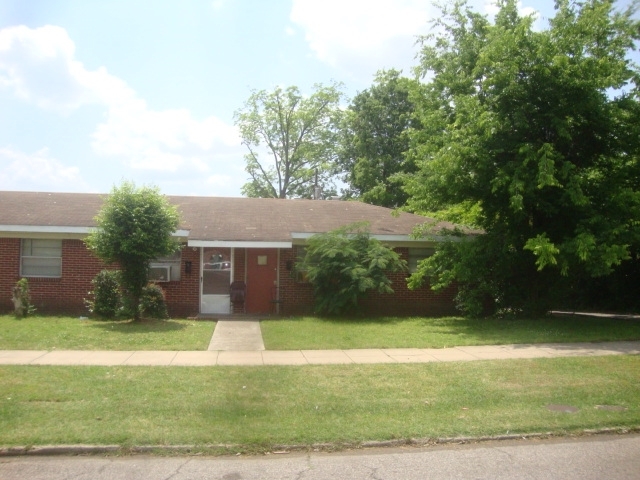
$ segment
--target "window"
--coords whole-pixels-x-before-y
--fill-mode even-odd
[[[28,277],[50,277],[57,278],[61,277],[62,255],[62,240],[38,239],[22,239],[21,246],[21,276]]]
[[[149,280],[157,282],[180,281],[181,277],[181,249],[170,256],[157,258],[150,263],[149,274]]]
[[[417,268],[420,261],[431,256],[435,253],[435,248],[409,248],[408,260],[408,264],[410,273],[413,273],[417,271]]]

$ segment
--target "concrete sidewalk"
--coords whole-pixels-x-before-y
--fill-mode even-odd
[[[0,365],[66,365],[127,366],[238,366],[295,365],[424,363],[529,358],[550,358],[572,356],[600,356],[605,355],[640,354],[640,341],[622,341],[618,342],[588,343],[501,345],[456,347],[439,349],[420,349],[414,348],[350,350],[241,351],[63,351],[26,351],[22,350],[0,351]]]

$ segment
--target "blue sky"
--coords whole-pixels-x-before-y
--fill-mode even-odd
[[[308,94],[315,83],[343,82],[346,99],[370,86],[376,70],[387,68],[410,69],[415,63],[415,36],[429,32],[429,21],[437,11],[425,0],[1,0],[0,13],[0,190],[106,192],[123,180],[160,187],[163,193],[178,195],[240,196],[240,188],[247,180],[243,157],[245,153],[233,123],[233,112],[240,109],[253,90],[295,85]],[[553,0],[523,0],[521,8],[526,11],[539,10],[543,18],[552,14]],[[489,14],[493,8],[482,0],[473,0],[477,10]]]

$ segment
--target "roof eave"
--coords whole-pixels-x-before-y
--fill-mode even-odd
[[[62,226],[48,225],[44,226],[32,225],[0,225],[0,237],[16,237],[33,236],[55,238],[84,238],[98,227],[74,226]],[[191,231],[182,229],[173,232],[172,237],[187,240]]]
[[[400,244],[413,245],[429,243],[434,243],[448,241],[456,241],[457,238],[447,235],[429,235],[428,237],[416,238],[407,234],[371,234],[370,237],[386,243]],[[317,232],[313,233],[307,232],[293,232],[291,236],[295,243],[300,243],[298,241],[305,241],[315,235],[321,234],[324,232]]]
[[[188,246],[193,247],[207,247],[230,248],[292,248],[292,241],[256,241],[234,240],[188,240]]]

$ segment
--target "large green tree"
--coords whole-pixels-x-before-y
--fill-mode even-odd
[[[633,253],[640,243],[640,138],[639,69],[628,57],[640,35],[640,23],[634,19],[635,6],[617,12],[613,0],[556,1],[556,13],[546,30],[536,31],[533,17],[519,15],[516,0],[501,0],[494,23],[459,2],[444,10],[437,33],[423,40],[419,70],[427,81],[419,111],[423,128],[413,136],[412,155],[420,170],[409,186],[415,210],[435,210],[465,203],[479,206],[475,223],[487,232],[473,242],[447,242],[435,256],[425,262],[411,281],[416,286],[427,275],[437,287],[461,281],[461,304],[474,314],[490,301],[505,309],[544,310],[551,302],[562,303],[587,279],[615,274],[620,265],[639,264]]]
[[[121,284],[125,291],[135,321],[140,319],[140,303],[143,291],[148,282],[148,273],[150,262],[156,258],[169,255],[179,249],[180,245],[172,235],[179,227],[179,215],[176,208],[162,195],[156,187],[137,187],[133,182],[124,182],[118,187],[114,187],[106,199],[96,218],[98,228],[92,231],[85,241],[89,249],[99,258],[108,264],[118,263],[121,271]]]
[[[304,96],[295,85],[284,89],[279,86],[270,92],[263,90],[253,92],[243,107],[235,113],[235,123],[239,128],[243,143],[247,147],[246,170],[251,178],[242,188],[242,193],[250,197],[282,198],[295,197],[309,198],[313,196],[316,177],[320,186],[332,186],[331,178],[335,171],[337,128],[340,115],[339,102],[342,95],[338,85],[323,86],[317,84],[312,95]]]
[[[388,207],[399,207],[405,205],[408,195],[402,190],[403,174],[411,174],[416,170],[412,161],[404,156],[409,147],[409,129],[417,127],[418,122],[413,115],[414,105],[411,96],[411,91],[418,88],[418,81],[401,76],[398,70],[379,71],[372,87],[357,94],[352,100],[344,116],[341,131],[341,145],[339,160],[350,188],[349,195],[354,196],[367,203]]]

